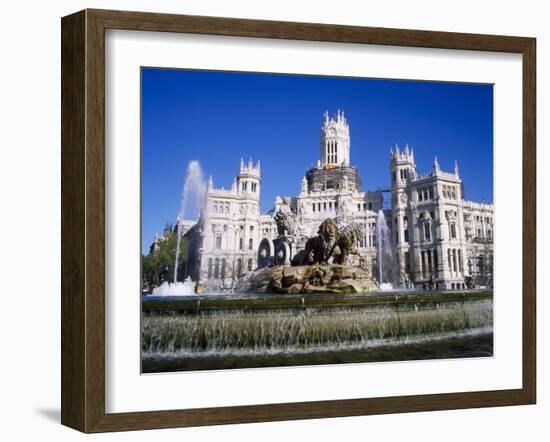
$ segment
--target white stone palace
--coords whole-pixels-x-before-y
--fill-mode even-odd
[[[377,275],[377,248],[376,227],[378,212],[382,209],[391,234],[391,245],[394,257],[394,281],[403,286],[425,289],[463,289],[469,287],[492,286],[494,205],[464,200],[463,184],[456,161],[452,172],[442,171],[436,157],[431,171],[423,173],[417,172],[413,149],[407,146],[390,149],[389,167],[391,185],[387,190],[363,191],[359,171],[350,162],[350,128],[343,111],[332,117],[325,113],[321,129],[320,144],[320,158],[315,167],[307,171],[301,181],[299,194],[292,197],[276,197],[274,210],[267,214],[260,213],[261,177],[260,162],[241,162],[239,172],[230,189],[216,188],[211,177],[208,182],[205,212],[202,217],[202,228],[189,229],[190,222],[186,221],[186,230],[193,239],[198,251],[191,276],[195,280],[217,282],[221,288],[231,290],[242,275],[257,269],[260,243],[264,238],[268,253],[278,253],[269,249],[276,238],[288,233],[279,231],[274,214],[287,212],[295,219],[290,246],[293,250],[281,250],[287,262],[303,249],[306,238],[316,235],[319,224],[326,218],[333,218],[339,222],[359,224],[364,236],[356,244],[360,265]],[[384,204],[384,194],[391,197],[391,204]]]

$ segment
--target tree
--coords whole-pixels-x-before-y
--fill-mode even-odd
[[[173,282],[177,235],[172,225],[167,224],[165,228],[162,236],[151,249],[149,255],[142,255],[142,290],[149,291],[166,281]],[[187,276],[188,272],[187,270],[189,258],[189,239],[185,236],[181,238],[180,247],[180,252],[178,268],[178,281],[183,281]]]

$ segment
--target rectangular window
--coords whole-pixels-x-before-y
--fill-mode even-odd
[[[253,250],[253,240],[251,237],[249,240],[249,250]]]
[[[239,249],[242,250],[243,250],[243,239],[241,236],[239,239]]]
[[[426,242],[431,240],[431,236],[430,225],[427,221],[424,225],[424,234]]]
[[[215,248],[217,249],[221,249],[222,239],[221,235],[217,235],[215,241]]]
[[[404,232],[404,240],[405,242],[409,242],[409,234],[408,229],[405,229]]]
[[[451,227],[451,237],[452,239],[456,239],[456,224],[453,222],[450,227]]]

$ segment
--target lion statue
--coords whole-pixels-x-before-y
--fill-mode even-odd
[[[357,242],[364,238],[364,232],[361,226],[356,223],[352,223],[342,228],[338,235],[338,237],[333,246],[331,254],[335,252],[338,248],[339,253],[335,254],[334,263],[343,265],[346,264],[347,259],[350,254],[356,254],[357,252],[355,246]]]
[[[319,227],[317,236],[310,238],[306,241],[304,254],[303,257],[303,264],[307,265],[316,264],[327,264],[329,258],[330,258],[339,235],[337,225],[332,219],[328,218],[323,221]]]

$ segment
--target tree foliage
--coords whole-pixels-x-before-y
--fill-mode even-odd
[[[172,225],[167,224],[163,233],[163,238],[157,244],[155,249],[152,248],[148,255],[142,255],[142,290],[149,291],[163,283],[164,281],[173,282],[174,278],[174,271],[175,257],[177,242],[177,234]],[[189,240],[184,235],[180,242],[180,252],[178,270],[178,281],[183,281],[186,277],[188,273]]]

